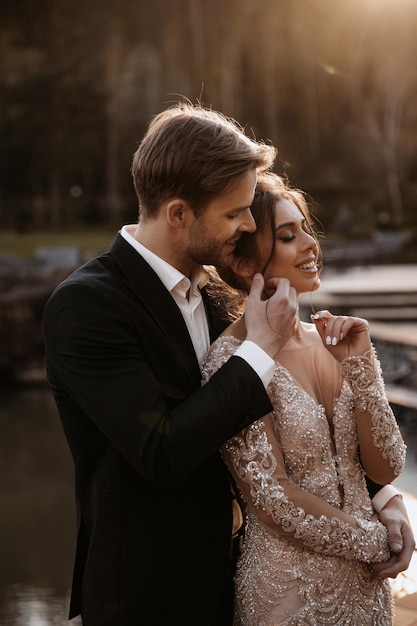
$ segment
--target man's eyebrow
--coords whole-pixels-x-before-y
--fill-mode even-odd
[[[229,210],[232,212],[235,211],[243,211],[249,208],[250,210],[251,204],[249,204],[247,205],[239,206]]]

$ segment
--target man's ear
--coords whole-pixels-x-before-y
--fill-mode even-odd
[[[247,259],[242,259],[235,257],[232,262],[231,267],[235,274],[243,278],[248,279],[253,278],[253,277],[257,270],[256,267],[256,261]]]
[[[190,219],[194,220],[194,214],[189,204],[182,199],[183,198],[175,197],[170,199],[167,203],[166,208],[166,214],[168,222],[172,228],[180,229],[184,227],[189,224]]]

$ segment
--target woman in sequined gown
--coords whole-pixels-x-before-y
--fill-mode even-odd
[[[367,321],[352,317],[332,316],[327,310],[313,315],[311,324],[299,321],[297,331],[276,356],[275,374],[268,390],[274,411],[232,439],[223,448],[224,458],[234,477],[247,509],[245,544],[237,566],[235,626],[364,626],[371,625],[388,626],[392,624],[392,599],[389,582],[377,576],[370,564],[390,558],[386,528],[375,518],[365,481],[365,474],[380,485],[390,482],[403,470],[405,446],[386,397],[380,367],[370,340]],[[257,227],[256,234],[245,234],[238,244],[232,269],[218,272],[231,287],[247,291],[255,272],[262,272],[266,280],[277,276],[288,279],[299,294],[315,290],[320,284],[317,264],[319,250],[306,203],[301,193],[292,189],[278,176],[269,173],[259,181],[252,208]],[[203,370],[203,379],[207,380],[234,352],[246,336],[244,316],[240,316],[210,348]]]

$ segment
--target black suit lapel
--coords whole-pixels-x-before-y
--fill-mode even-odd
[[[167,349],[171,348],[183,364],[186,371],[194,386],[200,386],[201,376],[199,366],[187,327],[180,311],[172,297],[153,270],[146,262],[121,235],[117,235],[110,249],[110,253],[121,270],[130,289],[141,302],[155,322],[166,336]]]

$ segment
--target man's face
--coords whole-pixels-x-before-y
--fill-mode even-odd
[[[236,244],[243,232],[254,232],[256,228],[250,209],[254,194],[257,176],[255,168],[243,176],[230,191],[214,199],[205,209],[201,215],[192,222],[189,228],[187,253],[189,258],[195,263],[202,265],[215,265],[219,267],[229,267],[233,261]]]

